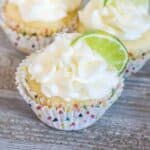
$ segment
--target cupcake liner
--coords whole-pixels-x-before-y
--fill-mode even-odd
[[[22,52],[29,54],[35,51],[45,47],[46,46],[52,42],[53,38],[52,36],[50,37],[44,37],[40,36],[36,37],[37,36],[31,36],[20,34],[7,27],[8,26],[4,25],[2,27],[7,36],[12,44],[19,50]]]
[[[142,70],[142,68],[150,58],[150,51],[147,52],[149,53],[142,53],[138,58],[132,59],[133,58],[130,59],[126,70],[125,71],[125,77],[127,77],[138,72],[141,68]]]
[[[2,9],[4,2],[4,0],[0,0],[0,26],[3,25],[2,18]]]
[[[56,106],[54,105],[50,107],[46,106],[43,106],[38,103],[37,103],[32,99],[24,85],[26,75],[22,68],[26,63],[24,60],[23,62],[18,68],[16,74],[16,82],[17,88],[24,99],[30,106],[33,111],[39,119],[47,125],[49,126],[57,129],[70,131],[73,130],[79,130],[87,127],[92,125],[93,124],[102,117],[102,116],[111,105],[117,100],[121,93],[123,88],[123,83],[121,82],[120,86],[117,88],[115,94],[109,99],[104,101],[102,100],[97,100],[96,104],[83,105],[79,103],[73,105],[73,106],[69,104],[64,107],[62,105]]]
[[[1,26],[4,31],[11,42],[16,48],[22,52],[29,54],[35,51],[43,48],[50,44],[53,40],[53,37],[56,35],[46,37],[40,36],[33,36],[25,35],[18,33],[17,32],[13,30],[8,27],[1,21]],[[74,27],[71,29],[72,28],[68,29],[70,28],[62,29],[64,30],[60,32],[72,32]]]
[[[43,48],[50,44],[53,40],[53,37],[56,35],[54,34],[53,34],[49,36],[31,35],[26,34],[28,33],[20,33],[8,27],[3,20],[4,20],[4,18],[2,10],[3,4],[1,1],[0,6],[0,25],[2,29],[3,29],[6,34],[8,38],[13,44],[16,48],[22,52],[29,54],[35,51]],[[78,17],[76,16],[71,20],[69,25],[65,27],[62,27],[62,30],[58,33],[65,32],[72,32],[76,29],[78,25],[77,20],[78,22]]]

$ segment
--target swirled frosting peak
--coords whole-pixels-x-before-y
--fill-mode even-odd
[[[73,39],[79,35],[77,34],[61,34],[56,37],[55,41],[42,52],[34,54],[29,57],[28,64],[28,69],[33,79],[37,81],[41,85],[41,89],[42,93],[48,97],[55,96],[59,96],[63,98],[68,101],[73,99],[86,100],[93,99],[106,98],[118,84],[120,79],[116,70],[111,68],[103,58],[89,47],[85,42],[78,42],[73,48],[70,44]]]
[[[73,10],[80,5],[80,1],[82,0],[78,0],[76,1],[74,6],[73,7],[70,3],[71,0],[70,1],[66,0],[9,0],[9,3],[12,3],[17,5],[19,9],[20,13],[22,17],[25,21],[40,21],[51,22],[59,20],[65,18],[69,10]]]
[[[91,0],[86,7],[82,10],[81,10],[79,14],[81,23],[83,24],[86,29],[102,29],[115,35],[119,37],[120,39],[125,40],[135,40],[140,39],[142,35],[148,31],[150,31],[150,16],[148,13],[148,0],[138,1],[140,0],[113,0],[106,6],[104,6],[104,0]]]

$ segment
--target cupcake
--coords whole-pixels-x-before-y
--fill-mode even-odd
[[[5,0],[2,7],[1,12],[2,27],[10,39],[18,49],[26,53],[30,53],[35,50],[39,50],[39,49],[44,47],[49,44],[52,40],[52,36],[56,33],[61,32],[70,32],[74,31],[77,27],[78,23],[78,16],[77,12],[80,7],[82,0],[77,0],[75,1],[69,0],[18,0]]]
[[[58,34],[52,44],[40,51],[38,51],[27,57],[20,65],[17,70],[16,75],[16,83],[19,91],[27,103],[28,103],[39,119],[49,126],[57,129],[64,130],[77,130],[85,128],[91,125],[96,122],[113,103],[117,100],[121,93],[123,86],[123,80],[122,73],[125,68],[126,63],[121,67],[117,67],[114,63],[110,63],[107,59],[107,54],[102,56],[102,52],[92,49],[92,44],[88,42],[95,38],[99,43],[104,42],[105,47],[102,47],[106,50],[109,47],[115,48],[114,52],[123,53],[128,56],[126,51],[122,52],[121,51],[125,50],[124,46],[120,43],[116,39],[109,36],[110,35],[105,35],[99,32],[98,34],[94,33],[90,33],[83,35],[76,33],[70,33]],[[113,62],[118,61],[113,58]],[[123,68],[122,69],[121,73],[119,68]],[[115,44],[111,44],[111,42],[115,42]],[[116,47],[119,46],[120,50]]]
[[[108,32],[116,36],[123,41],[123,42],[126,46],[128,50],[130,61],[129,65],[126,71],[127,75],[137,72],[145,63],[150,57],[150,16],[148,13],[148,8],[149,4],[148,0],[144,0],[140,1],[136,0],[121,0],[123,1],[115,0],[92,0],[79,12],[80,24],[80,29],[79,27],[80,32],[82,32],[86,30],[95,29],[100,29]]]

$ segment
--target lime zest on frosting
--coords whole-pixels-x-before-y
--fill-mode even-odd
[[[84,40],[88,45],[88,46],[102,56],[107,62],[110,66],[116,68],[118,71],[120,75],[124,70],[128,62],[128,53],[126,48],[122,42],[117,38],[114,36],[110,34],[100,30],[95,30],[97,31],[93,31],[87,32],[73,40],[71,44],[73,46],[79,41]]]
[[[133,3],[136,5],[143,5],[148,6],[149,2],[149,0],[132,0],[132,4]],[[104,0],[103,5],[104,3],[104,7],[111,3],[112,5],[112,3],[115,4],[115,0],[114,1],[112,0]],[[127,0],[122,0],[125,1]]]
[[[118,71],[114,68],[110,68],[110,66],[105,59],[90,48],[88,44],[84,42],[84,40],[77,43],[73,46],[71,46],[71,42],[76,38],[81,35],[77,33],[71,33],[69,34],[60,34],[56,36],[54,42],[43,50],[42,52],[34,54],[28,58],[27,67],[28,67],[28,71],[32,78],[34,80],[40,85],[41,91],[45,96],[49,98],[53,97],[58,96],[65,100],[65,101],[69,102],[73,100],[80,100],[85,101],[89,100],[106,99],[112,95],[112,89],[117,89],[119,83],[120,83],[121,79],[118,75]]]
[[[112,0],[104,0],[104,7],[108,5]]]

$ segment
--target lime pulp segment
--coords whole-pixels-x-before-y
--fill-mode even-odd
[[[115,37],[110,34],[103,31],[96,31],[94,32],[89,32],[82,35],[74,40],[73,39],[72,45],[75,45],[77,42],[82,40],[86,42],[91,49],[95,51],[99,54],[106,60],[108,64],[117,69],[119,73],[122,73],[127,64],[128,60],[128,54],[126,48],[122,43],[122,42]]]

